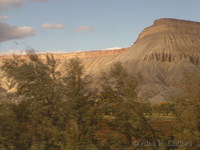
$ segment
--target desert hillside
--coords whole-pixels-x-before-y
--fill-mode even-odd
[[[179,90],[177,87],[179,83],[182,79],[186,70],[192,73],[200,73],[200,64],[199,60],[200,52],[200,23],[196,22],[182,20],[172,19],[160,19],[155,21],[153,25],[147,28],[142,31],[134,45],[129,48],[126,52],[118,56],[115,60],[120,61],[126,66],[131,73],[140,73],[144,79],[144,83],[141,87],[141,94],[148,98],[151,98],[152,101],[165,100],[169,100],[178,94],[179,94]]]
[[[81,59],[85,69],[85,73],[93,75],[97,73],[96,72],[100,71],[99,67],[102,66],[100,67],[106,66],[119,55],[120,55],[126,51],[127,49],[128,48],[123,48],[121,49],[103,50],[86,51],[70,53],[52,53],[52,54],[56,60],[57,59],[59,63],[58,66],[58,70],[62,72],[64,71],[64,64],[71,58],[77,57]],[[15,89],[13,88],[10,89],[12,83],[5,78],[3,72],[1,72],[0,75],[0,84],[2,88],[7,90],[8,91],[12,91]],[[4,59],[13,59],[13,55],[9,54],[10,55],[6,54],[4,55],[0,55],[0,65],[1,65]],[[24,54],[17,54],[18,57],[27,59],[26,58],[28,57]],[[46,54],[38,54],[41,59],[44,60],[45,60]]]
[[[193,73],[200,73],[200,23],[198,22],[174,19],[167,19],[159,19],[154,21],[153,25],[144,29],[139,36],[135,43],[130,47],[116,50],[91,51],[72,53],[68,53],[54,54],[55,58],[60,59],[59,70],[63,71],[63,66],[64,62],[68,59],[73,57],[77,57],[81,58],[85,67],[87,73],[93,76],[98,76],[101,71],[109,70],[110,66],[115,62],[120,61],[128,69],[129,73],[134,74],[140,74],[144,80],[140,86],[140,93],[139,95],[154,102],[161,101],[169,101],[180,94],[180,90],[177,86],[179,82],[183,79],[184,73],[186,71]],[[6,79],[2,78],[1,82],[2,88],[8,89]],[[5,58],[11,58],[11,55],[4,55],[0,57],[0,62]],[[42,54],[39,56],[44,57]]]

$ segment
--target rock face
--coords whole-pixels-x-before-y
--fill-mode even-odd
[[[144,81],[140,86],[140,91],[139,95],[148,99],[153,103],[159,101],[168,101],[174,97],[180,94],[180,90],[177,86],[183,78],[185,70],[194,73],[200,73],[200,23],[198,22],[174,19],[167,19],[159,19],[154,21],[153,25],[144,29],[139,36],[135,43],[131,47],[118,50],[100,51],[81,52],[77,53],[63,54],[54,54],[55,57],[61,60],[60,67],[59,69],[62,70],[63,63],[69,58],[76,56],[82,59],[86,69],[87,73],[97,77],[100,71],[107,71],[114,62],[120,61],[128,70],[132,74],[141,74]],[[5,57],[10,57],[8,56],[2,56]]]
[[[89,74],[93,74],[95,72],[99,71],[99,66],[104,67],[117,57],[117,56],[122,54],[123,53],[128,49],[126,48],[121,48],[123,49],[111,50],[101,50],[91,51],[81,52],[71,53],[61,54],[57,54],[53,55],[56,56],[54,57],[61,60],[60,68],[62,71],[62,64],[68,60],[69,58],[78,57],[82,60],[84,66],[87,73]]]
[[[179,88],[176,87],[182,79],[186,70],[192,73],[200,73],[200,23],[196,22],[182,20],[172,19],[160,19],[155,21],[153,25],[143,30],[134,44],[125,52],[117,57],[115,60],[120,61],[125,65],[131,73],[140,73],[144,79],[144,83],[145,84],[141,85],[140,94],[153,102],[164,100],[169,100],[173,97],[179,95]]]
[[[64,72],[64,64],[71,58],[77,57],[81,59],[84,66],[87,74],[93,74],[94,76],[94,72],[96,72],[100,71],[99,66],[104,67],[117,57],[119,55],[123,53],[128,49],[126,48],[121,48],[123,49],[104,50],[88,51],[69,53],[53,53],[54,57],[59,60],[58,70],[62,72]],[[13,87],[9,80],[7,80],[3,73],[4,72],[0,72],[0,87],[7,90],[11,92],[15,90],[16,89],[12,88],[10,90],[10,87]],[[13,57],[13,55],[0,55],[0,66],[1,66],[3,59],[12,59]],[[39,57],[44,60],[45,58],[45,54],[39,54]],[[27,56],[25,55],[18,55],[18,57],[27,59],[26,58]]]

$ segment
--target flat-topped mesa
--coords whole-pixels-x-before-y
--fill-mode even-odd
[[[145,28],[139,36],[136,42],[145,37],[152,35],[166,32],[171,33],[178,34],[176,33],[187,34],[193,35],[200,36],[200,22],[189,21],[185,20],[175,19],[166,18],[162,18],[162,19],[155,20],[153,25],[149,27]]]
[[[108,64],[109,63],[118,56],[128,50],[128,48],[120,48],[122,49],[103,50],[86,51],[69,53],[49,53],[53,55],[55,59],[59,60],[58,68],[57,68],[61,73],[65,73],[66,69],[65,65],[67,61],[71,58],[77,57],[81,59],[83,66],[84,64],[85,73],[90,75],[94,72],[98,71],[99,69],[100,68]],[[9,88],[9,84],[6,84],[10,82],[6,77],[5,77],[0,80],[1,85],[0,87],[1,87],[9,91],[15,91],[15,87],[11,89]],[[0,67],[2,64],[4,59],[14,59],[13,55],[0,55]],[[38,53],[40,59],[45,62],[46,58],[46,54],[42,53],[43,54]],[[23,59],[28,60],[27,57],[27,55],[17,55],[17,57]],[[0,72],[0,75],[3,76],[3,72]],[[0,92],[1,94],[1,90]]]
[[[160,18],[162,19],[158,19],[154,21],[154,25],[156,25],[166,23],[179,23],[184,24],[182,23],[186,24],[189,24],[200,25],[200,22],[191,21],[179,19],[165,18]]]
[[[181,60],[186,60],[194,64],[199,65],[200,65],[200,22],[196,22],[183,20],[166,18],[167,19],[159,19],[154,21],[153,25],[144,29],[139,36],[137,40],[133,46],[132,47],[134,52],[137,56],[137,59],[141,59],[144,61],[148,61],[171,62],[177,62]]]
[[[81,58],[90,58],[103,57],[119,55],[124,52],[127,51],[127,48],[122,48],[120,49],[103,50],[86,51],[74,52],[66,53],[68,52],[64,53],[50,53],[48,54],[53,54],[55,58],[59,59],[68,58],[78,57]],[[4,55],[0,55],[0,59],[12,59],[13,57],[14,56],[10,54],[6,54]],[[45,58],[47,53],[38,53],[39,57],[41,58]],[[21,58],[25,58],[28,56],[24,54],[22,56],[21,54],[17,56]]]
[[[105,50],[88,51],[75,52],[71,53],[62,53],[54,54],[55,58],[59,58],[57,59],[62,58],[60,59],[65,58],[69,58],[78,57],[83,59],[86,58],[90,58],[105,57],[119,55],[127,50],[127,48],[121,48],[121,49]]]

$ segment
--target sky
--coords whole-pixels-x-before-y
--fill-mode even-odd
[[[200,22],[200,0],[0,0],[0,51],[19,50],[35,49],[37,51],[42,52],[53,51],[57,52],[61,51],[68,52],[73,52],[89,50],[99,50],[103,49],[128,47],[132,45],[137,38],[140,32],[145,28],[153,24],[153,21],[160,18],[175,18]]]

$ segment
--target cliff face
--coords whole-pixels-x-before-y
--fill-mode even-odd
[[[141,58],[141,54],[143,59],[143,60],[148,61],[152,60],[163,61],[178,61],[182,59],[186,59],[194,63],[199,63],[199,58],[200,36],[200,23],[196,22],[182,20],[172,19],[161,19],[154,21],[153,25],[143,30],[141,34],[139,36],[133,47],[138,49],[142,49],[144,50],[140,50],[136,53],[137,57]],[[144,56],[144,52],[145,50],[145,54]]]
[[[64,71],[63,64],[68,59],[76,56],[82,59],[87,73],[93,75],[93,77],[97,77],[101,71],[107,71],[114,62],[120,61],[128,69],[129,73],[134,74],[141,74],[143,78],[144,82],[140,86],[140,90],[139,95],[146,98],[151,100],[153,102],[170,100],[172,97],[176,97],[180,94],[180,90],[177,86],[184,76],[184,71],[188,71],[192,73],[200,73],[200,23],[198,22],[165,18],[167,19],[159,19],[154,21],[153,25],[144,29],[141,33],[136,41],[132,47],[126,48],[118,50],[100,51],[94,51],[63,54],[54,54],[55,58],[61,59],[59,70]],[[1,85],[5,85],[4,80]],[[3,56],[4,58],[11,56]],[[44,58],[44,55],[39,56]]]
[[[179,95],[179,90],[177,86],[184,76],[184,72],[188,71],[192,73],[200,73],[200,23],[196,22],[182,20],[172,19],[160,19],[155,21],[153,25],[147,28],[142,31],[134,45],[125,52],[117,57],[116,60],[123,62],[128,69],[131,73],[140,73],[143,77],[144,83],[141,87],[140,94],[153,101],[168,100],[175,96]]]
[[[158,61],[180,61],[178,60],[186,59],[193,63],[199,64],[199,59],[200,35],[200,23],[196,22],[182,20],[170,19],[160,19],[155,21],[153,25],[150,27],[145,29],[139,36],[137,42],[141,42],[145,41],[145,39],[149,40],[150,37],[152,41],[153,40],[157,40],[152,43],[155,46],[153,47],[154,51],[144,56],[144,60],[148,61],[154,59]],[[158,37],[162,39],[155,38]],[[158,43],[159,41],[159,44],[155,44]]]
[[[166,32],[170,33],[178,33],[192,35],[199,35],[200,33],[199,26],[200,26],[199,22],[188,21],[184,20],[172,19],[157,19],[159,20],[155,20],[153,25],[144,29],[143,32],[139,35],[138,40],[139,40],[149,35],[153,35],[154,34]]]
[[[101,71],[100,69],[99,71],[99,66],[103,67],[113,60],[119,55],[120,55],[128,49],[126,48],[121,48],[123,49],[104,50],[87,51],[70,53],[55,53],[53,54],[55,58],[59,60],[58,70],[62,72],[65,72],[65,68],[64,64],[71,58],[77,57],[81,59],[84,66],[87,74],[94,74],[94,72]],[[12,87],[12,83],[8,80],[4,76],[3,72],[0,72],[0,83],[1,87],[9,91],[14,91],[14,88],[10,89],[8,88],[11,87]],[[3,59],[13,59],[13,55],[0,55],[0,66],[1,66]],[[45,54],[39,54],[39,57],[43,60],[45,60]],[[27,56],[25,55],[18,55],[18,57],[26,59]]]

